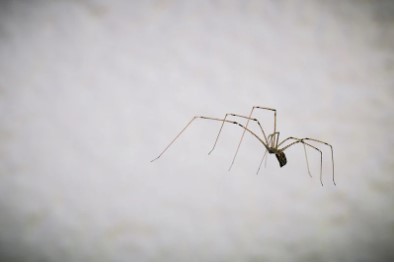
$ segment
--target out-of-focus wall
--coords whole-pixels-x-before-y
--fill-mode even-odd
[[[388,1],[1,1],[0,9],[0,260],[135,260],[213,260],[278,260],[329,261],[393,260],[394,226],[394,161],[393,157],[394,81],[394,2]],[[227,171],[243,130],[226,124],[214,152],[208,155],[220,126],[217,121],[196,120],[175,144],[158,160],[151,162],[195,114],[222,118],[227,111],[247,115],[254,104],[278,109],[277,125],[282,140],[288,136],[317,138],[331,143],[334,149],[336,188],[332,181],[330,151],[325,145],[314,144],[323,151],[323,188],[319,179],[320,152],[307,148],[312,179],[308,174],[302,144],[286,149],[288,164],[281,169],[272,154],[257,176],[256,171],[264,152],[263,146],[251,135],[246,136],[232,170]],[[271,112],[256,111],[254,117],[259,118],[267,134],[273,131],[273,117]],[[251,129],[259,133],[258,127],[251,125]]]

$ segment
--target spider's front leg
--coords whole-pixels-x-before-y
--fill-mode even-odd
[[[276,132],[269,135],[268,134],[267,141],[267,145],[272,149],[277,149],[279,138],[280,132]],[[267,157],[268,149],[266,149],[262,158],[259,164],[259,166],[256,174],[258,174],[261,168],[261,166],[265,159],[265,168],[267,165]],[[283,164],[282,166],[284,166]]]
[[[239,150],[240,146],[242,142],[247,128],[248,128],[249,120],[252,116],[253,113],[255,109],[259,109],[273,111],[274,113],[274,134],[276,131],[276,120],[277,110],[272,108],[257,106],[253,106],[250,113],[248,117],[249,118],[246,123],[245,126],[245,128],[243,132],[237,148],[236,152],[234,156],[231,164],[229,169],[230,171],[234,163]],[[265,139],[268,146],[268,140],[265,136]]]
[[[246,122],[252,121],[256,122],[260,129],[262,133],[266,144],[268,145],[267,138],[265,133],[260,123],[257,118],[252,118],[245,116],[232,113],[226,113],[219,131],[214,144],[212,148],[209,152],[208,154],[211,154],[215,148],[219,138],[225,122],[226,122],[228,116],[238,117],[243,118],[249,120]],[[246,129],[246,126],[245,127]]]
[[[217,121],[224,122],[236,125],[242,128],[247,131],[251,134],[263,144],[266,148],[268,147],[265,142],[261,139],[252,131],[241,124],[237,122],[229,120],[216,118],[212,117],[202,116],[194,116],[186,125],[175,137],[164,149],[157,157],[150,161],[153,162],[161,157],[170,147],[182,134],[191,124],[191,123],[197,119],[201,119]]]

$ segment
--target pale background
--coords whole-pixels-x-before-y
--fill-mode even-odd
[[[394,260],[394,160],[393,156],[394,138],[394,1],[1,1],[0,9],[0,260],[161,260],[305,260]],[[281,169],[273,155],[257,176],[256,171],[264,150],[257,140],[247,135],[232,171],[227,171],[242,132],[239,127],[226,126],[215,152],[207,156],[221,124],[211,121],[197,120],[162,158],[153,163],[148,162],[160,153],[182,127],[195,115],[222,117],[227,111],[247,115],[254,104],[278,109],[278,128],[283,136],[314,137],[334,145],[337,187],[331,181],[329,151],[324,145],[323,188],[318,180],[319,155],[309,150],[313,178],[308,177],[302,145],[287,150],[288,164]],[[272,114],[255,112],[268,132],[272,130]]]

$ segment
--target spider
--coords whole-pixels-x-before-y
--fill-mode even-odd
[[[333,149],[332,145],[320,140],[309,138],[308,137],[304,138],[289,137],[279,142],[280,131],[276,131],[276,124],[277,110],[272,108],[259,106],[253,106],[248,116],[231,113],[226,113],[223,119],[213,117],[201,116],[194,116],[176,136],[155,159],[150,161],[153,162],[161,157],[168,149],[181,135],[191,124],[191,123],[197,119],[202,119],[222,122],[222,123],[214,144],[208,154],[211,154],[215,148],[225,123],[236,125],[242,128],[243,132],[231,164],[229,170],[232,168],[238,153],[245,134],[247,132],[255,137],[264,147],[265,151],[258,168],[257,173],[258,174],[262,163],[266,157],[267,153],[274,154],[278,161],[280,167],[286,166],[287,160],[284,151],[290,147],[300,143],[303,145],[306,160],[307,170],[310,177],[312,177],[310,170],[307,154],[306,147],[312,148],[320,153],[320,182],[323,187],[322,174],[322,165],[323,155],[322,151],[311,143],[323,144],[330,147],[331,151],[332,175],[332,179],[335,186],[334,166]],[[252,117],[253,113],[256,109],[264,110],[273,112],[274,116],[274,131],[267,136],[261,124],[257,118]],[[261,131],[263,136],[259,137],[256,133],[249,129],[248,126],[250,121],[255,122]],[[246,124],[244,125],[238,122],[232,120],[228,120],[229,115],[231,117],[236,117],[246,119]]]

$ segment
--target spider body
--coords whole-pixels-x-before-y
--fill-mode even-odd
[[[286,165],[287,161],[285,153],[283,151],[277,150],[278,151],[274,152],[277,159],[278,159],[278,161],[280,165],[280,167],[282,167]],[[273,153],[273,152],[269,152],[272,153]]]
[[[320,156],[320,181],[323,186],[322,175],[322,158],[323,154],[321,150],[312,144],[313,143],[322,144],[330,147],[331,151],[332,171],[332,179],[335,186],[334,169],[333,149],[332,145],[320,140],[309,138],[303,138],[289,137],[279,142],[279,137],[280,133],[276,130],[276,116],[277,112],[276,109],[258,106],[253,106],[249,116],[242,115],[231,113],[227,113],[223,119],[204,116],[194,116],[189,122],[157,157],[150,162],[152,162],[161,157],[167,150],[189,126],[194,121],[197,119],[213,120],[222,122],[222,124],[211,151],[207,154],[211,154],[217,143],[222,130],[225,123],[239,126],[243,129],[243,133],[237,147],[237,149],[230,166],[229,171],[232,168],[244,136],[246,132],[254,136],[265,148],[265,152],[258,169],[257,173],[259,172],[261,165],[265,158],[267,153],[271,154],[275,154],[281,168],[287,164],[287,159],[284,152],[286,149],[299,143],[303,144],[306,161],[308,173],[311,176],[307,154],[306,146],[319,152]],[[253,118],[251,114],[257,109],[272,111],[274,114],[274,131],[267,136],[261,124],[257,118]],[[258,136],[257,134],[248,128],[249,121],[256,122],[260,129],[262,136]],[[247,120],[245,125],[239,124],[241,123],[231,120],[227,120],[228,116],[243,118]]]

